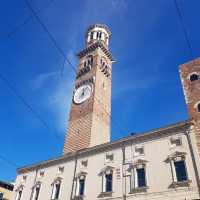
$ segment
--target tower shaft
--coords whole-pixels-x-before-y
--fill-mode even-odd
[[[108,49],[108,41],[110,33],[103,25],[94,25],[89,28],[86,35],[86,48],[78,53],[79,62],[72,101],[70,114],[69,119],[68,130],[65,141],[63,152],[66,153],[94,146],[111,141],[110,140],[110,127],[111,105],[111,89],[112,65],[113,59]]]

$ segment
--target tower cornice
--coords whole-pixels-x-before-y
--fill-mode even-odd
[[[110,36],[112,35],[110,34],[112,34],[107,25],[103,24],[96,24],[89,26],[86,32],[86,36],[88,32],[96,27],[103,28],[107,31]]]
[[[109,50],[104,46],[102,42],[97,42],[93,44],[84,49],[77,54],[78,58],[80,58],[84,57],[84,56],[98,48],[102,48],[101,49],[109,59],[113,62],[115,62],[115,60]]]

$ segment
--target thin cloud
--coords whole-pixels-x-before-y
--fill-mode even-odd
[[[36,90],[43,89],[46,83],[49,83],[47,82],[52,81],[53,78],[54,80],[56,76],[57,78],[58,72],[48,72],[46,73],[41,73],[37,75],[34,79],[30,80],[30,86],[32,90]]]

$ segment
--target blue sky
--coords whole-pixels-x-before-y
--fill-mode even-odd
[[[200,0],[178,0],[188,32],[193,51],[191,56],[187,46],[173,0],[100,0],[86,0],[78,1],[58,0],[54,1],[46,8],[51,0],[35,0],[30,2],[35,10],[43,10],[39,15],[54,37],[59,45],[73,64],[77,65],[76,53],[85,46],[84,36],[86,28],[93,23],[106,23],[113,33],[110,43],[111,52],[117,61],[113,66],[112,127],[112,141],[125,136],[133,132],[139,133],[187,119],[187,112],[178,71],[178,65],[200,55],[200,29],[196,22],[200,17],[199,9],[200,5]],[[23,0],[15,1],[8,0],[2,2],[0,9],[1,16],[0,21],[0,72],[16,89],[37,112],[48,125],[48,129],[31,113],[5,84],[0,79],[0,123],[1,137],[0,154],[21,166],[61,155],[65,135],[75,74],[66,62],[62,77],[61,70],[63,62],[63,58],[56,49],[42,28],[31,14]],[[10,180],[15,179],[15,168],[0,159],[0,179]],[[8,37],[8,34],[30,17],[29,22],[19,28]],[[58,134],[59,138],[54,136]],[[116,124],[120,124],[120,128]]]

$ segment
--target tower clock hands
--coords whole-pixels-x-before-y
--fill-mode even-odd
[[[82,91],[81,96],[84,97],[85,93],[85,88],[83,88]]]

